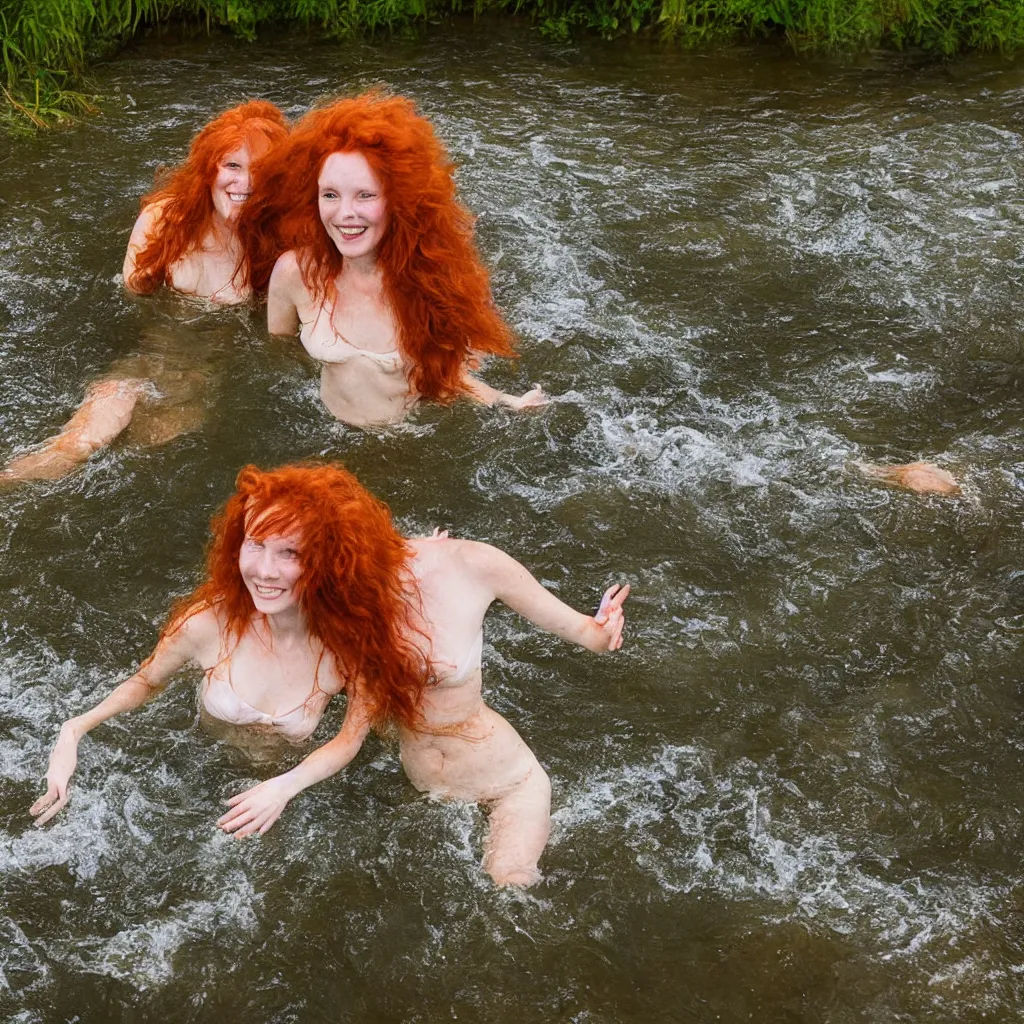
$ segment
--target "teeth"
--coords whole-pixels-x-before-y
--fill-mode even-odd
[[[238,203],[242,203],[249,197],[250,193],[232,193],[228,192],[227,195],[232,202]]]
[[[352,237],[364,233],[366,229],[365,227],[342,227],[338,229],[343,235]]]
[[[255,588],[260,596],[269,597],[276,596],[284,592],[281,588],[272,588],[262,587],[255,584]]]

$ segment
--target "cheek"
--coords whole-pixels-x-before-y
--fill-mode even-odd
[[[320,221],[325,227],[329,226],[331,212],[329,206],[319,201],[318,206],[318,210]]]

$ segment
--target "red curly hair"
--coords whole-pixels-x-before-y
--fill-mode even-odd
[[[211,189],[218,172],[218,164],[223,157],[244,145],[248,147],[251,159],[257,160],[287,136],[288,126],[283,114],[272,102],[253,100],[225,111],[203,128],[192,141],[187,159],[169,172],[158,173],[156,188],[141,200],[140,211],[155,203],[163,204],[157,230],[136,256],[135,267],[129,283],[133,291],[142,294],[152,293],[167,282],[168,268],[200,245],[212,226],[214,211]]]
[[[407,565],[412,551],[393,525],[388,507],[369,493],[352,474],[337,464],[298,464],[264,472],[249,464],[238,473],[235,492],[211,524],[212,541],[207,552],[207,579],[191,595],[175,603],[164,634],[172,633],[193,614],[215,606],[231,640],[238,643],[254,619],[255,607],[239,571],[239,552],[246,536],[258,539],[296,532],[301,536],[299,555],[302,572],[295,590],[310,633],[333,657],[350,693],[354,685],[363,686],[375,725],[394,720],[411,729],[419,722],[419,700],[433,673],[432,666],[412,637],[427,638],[411,616],[419,597],[414,578]]]
[[[429,121],[418,114],[412,101],[373,91],[309,112],[296,126],[285,145],[275,148],[261,161],[253,195],[242,211],[237,225],[246,253],[249,286],[258,294],[266,291],[275,261],[285,250],[296,249],[304,285],[322,304],[337,301],[335,284],[344,260],[319,219],[318,178],[326,158],[334,152],[361,152],[382,185],[389,223],[377,252],[386,297],[398,323],[398,344],[409,365],[410,389],[426,398],[447,404],[466,391],[462,372],[478,353],[514,357],[513,334],[493,304],[488,276],[473,241],[473,217],[456,199],[452,162]]]

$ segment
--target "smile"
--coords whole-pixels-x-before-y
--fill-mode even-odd
[[[277,597],[284,593],[284,589],[282,588],[265,587],[254,583],[253,585],[258,595],[264,598],[272,599]]]
[[[238,193],[226,192],[227,195],[231,202],[236,203],[244,203],[249,197],[250,193]]]
[[[360,227],[340,227],[336,229],[345,237],[352,238],[357,237],[366,232],[367,228],[364,226]]]

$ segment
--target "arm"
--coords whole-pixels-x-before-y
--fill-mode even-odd
[[[41,826],[55,816],[68,803],[70,778],[76,768],[78,743],[84,735],[103,722],[121,713],[141,706],[155,691],[163,686],[171,675],[196,653],[197,635],[202,633],[201,625],[194,622],[209,613],[196,614],[171,635],[163,637],[152,655],[139,671],[118,686],[107,698],[90,710],[63,723],[56,743],[51,753],[47,775],[48,791],[31,806],[29,813],[36,817],[35,825]]]
[[[540,407],[548,403],[548,399],[539,385],[519,397],[501,392],[464,370],[463,375],[463,383],[467,387],[469,397],[478,402],[489,406],[500,405],[519,411],[530,408]]]
[[[304,289],[296,255],[293,250],[281,255],[276,262],[269,281],[267,309],[269,333],[279,335],[295,335],[299,327],[299,319],[296,300]]]
[[[539,627],[595,652],[612,651],[621,648],[624,617],[622,606],[630,591],[629,584],[612,586],[605,593],[596,614],[591,616],[577,612],[545,589],[524,566],[499,549],[482,543],[464,542],[472,544],[471,564],[493,591],[495,597]]]
[[[136,293],[131,281],[136,269],[136,260],[139,253],[145,248],[156,229],[161,210],[160,206],[154,204],[147,207],[139,214],[130,236],[122,270],[124,285],[128,290]]]
[[[369,709],[364,698],[360,697],[361,687],[353,687],[350,682],[348,704],[342,728],[334,738],[311,753],[290,771],[267,780],[227,800],[230,809],[216,822],[219,828],[240,838],[254,834],[264,834],[272,827],[292,797],[307,788],[337,773],[349,764],[359,751],[370,728]]]

